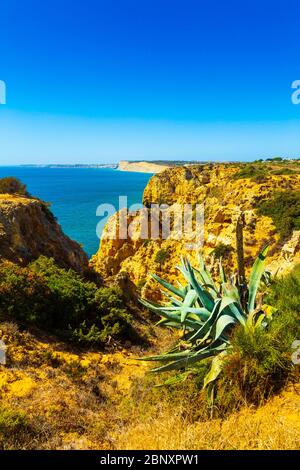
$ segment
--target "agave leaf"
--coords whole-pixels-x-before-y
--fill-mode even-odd
[[[188,273],[189,275],[189,281],[193,288],[197,293],[200,300],[203,306],[210,311],[212,311],[214,307],[214,300],[210,293],[201,287],[195,276],[193,269],[189,262],[186,259]]]
[[[171,302],[173,306],[181,306],[182,304],[182,300],[179,300],[169,294],[168,292],[161,290],[160,292],[166,297],[168,298],[168,302],[166,302],[166,304]]]
[[[168,362],[175,360],[180,359],[191,356],[191,354],[194,352],[190,350],[186,350],[181,352],[176,353],[164,354],[156,356],[151,356],[142,358],[138,358],[135,360],[148,361]]]
[[[176,270],[177,268],[182,274],[188,283],[189,285],[189,276],[186,265],[185,258],[181,257],[181,265],[176,266]]]
[[[168,312],[161,312],[161,315],[170,321],[177,323],[182,329],[181,317],[176,314]],[[199,321],[194,320],[186,318],[184,322],[184,325],[187,327],[191,327],[193,330],[198,329],[201,327],[202,323],[199,323]]]
[[[192,307],[195,302],[197,295],[196,291],[192,290],[189,290],[184,300],[181,310],[181,323],[183,323],[188,313],[188,307]]]
[[[185,294],[181,289],[177,288],[171,284],[161,278],[155,274],[152,274],[152,278],[154,279],[166,289],[170,291],[174,294],[183,299],[184,299],[185,295]]]
[[[236,324],[237,322],[235,318],[229,315],[224,314],[219,317],[214,327],[215,331],[214,338],[216,340],[221,336],[226,328],[230,325]]]
[[[220,306],[221,304],[221,299],[217,299],[211,314],[207,321],[193,334],[189,337],[189,341],[193,342],[199,339],[199,338],[203,339],[210,331],[214,323],[214,322],[218,315]]]
[[[204,262],[203,258],[200,253],[198,257],[199,263],[199,269],[200,273],[203,278],[205,283],[210,284],[211,284],[216,291],[217,291],[217,289],[214,281],[211,275]]]
[[[254,310],[256,296],[257,292],[265,266],[265,260],[269,249],[269,245],[267,245],[258,256],[252,268],[250,276],[249,287],[248,311],[251,312]]]
[[[209,317],[212,314],[208,310],[204,308],[199,308],[192,307],[188,308],[188,317],[191,318],[189,317],[196,319],[201,320],[201,322],[205,322]]]
[[[211,314],[208,310],[204,308],[192,307],[185,307],[185,309],[189,317],[190,314],[194,316],[193,318],[201,324],[208,319]],[[182,310],[182,306],[167,306],[163,307],[160,307],[160,310],[167,313],[176,313],[180,314]]]
[[[157,307],[149,302],[143,299],[140,299],[140,302],[146,307],[157,314],[158,314],[166,318],[172,322],[176,322],[181,323],[181,319],[180,312],[177,307]],[[198,321],[200,320],[191,320],[186,318],[184,324],[187,326],[191,327],[193,329],[198,329],[202,324],[203,323]]]
[[[173,321],[169,320],[165,318],[161,320],[163,321],[163,324],[164,326],[177,329],[180,330],[182,330],[182,326],[181,322]],[[185,324],[185,329],[189,331],[187,332],[190,332],[194,330],[195,329],[190,326]]]
[[[205,376],[203,388],[207,388],[206,387],[217,379],[221,372],[224,364],[224,360],[228,353],[229,352],[225,350],[218,354],[218,356],[214,357],[212,361],[211,368],[207,375]]]
[[[182,291],[183,295],[186,295],[188,291],[189,286],[187,285],[183,285],[178,281],[176,281],[177,284],[179,289]]]
[[[225,346],[224,345],[222,350],[220,347],[214,348],[207,348],[204,350],[202,350],[187,357],[176,361],[166,365],[151,370],[151,372],[165,372],[167,371],[186,368],[195,363],[206,358],[214,356],[220,352],[220,351],[224,350]]]
[[[240,297],[240,295],[237,287],[230,281],[227,282],[222,284],[222,291],[223,295],[231,298],[234,299],[235,302],[241,306]]]
[[[245,325],[245,321],[244,313],[242,309],[239,304],[237,305],[234,297],[227,296],[223,296],[220,308],[220,313],[223,313],[231,316],[238,320],[241,324]]]
[[[216,299],[218,295],[218,292],[212,284],[208,284],[203,282],[202,284],[202,288],[208,289],[208,290],[211,295],[213,299]]]
[[[174,311],[176,312],[177,307],[170,306],[168,307],[156,304],[145,299],[139,299],[139,302],[144,306],[157,314],[162,314],[166,312],[167,311]]]

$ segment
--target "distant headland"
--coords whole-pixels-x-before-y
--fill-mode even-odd
[[[20,167],[39,168],[105,168],[118,169],[118,163],[113,163],[93,164],[81,164],[77,163],[79,164],[27,164],[19,165]]]
[[[87,168],[103,168],[114,169],[122,171],[134,172],[151,173],[159,173],[170,167],[186,165],[191,164],[200,163],[204,164],[206,162],[178,161],[162,161],[164,160],[146,161],[139,160],[135,161],[123,160],[118,163],[100,163],[86,164],[82,163],[72,164],[26,164],[20,165],[21,167],[38,168],[80,168],[78,169]]]

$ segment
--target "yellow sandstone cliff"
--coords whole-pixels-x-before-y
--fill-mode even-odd
[[[246,267],[250,266],[258,252],[265,244],[270,243],[271,247],[268,259],[268,267],[272,272],[288,270],[295,263],[300,261],[300,231],[294,231],[289,240],[281,241],[271,218],[258,215],[257,208],[259,201],[269,199],[278,191],[300,188],[300,175],[296,173],[285,175],[270,174],[261,182],[255,182],[248,178],[234,180],[233,176],[239,171],[238,165],[219,165],[187,166],[169,168],[151,178],[144,191],[143,202],[148,209],[153,203],[170,205],[170,212],[174,204],[204,204],[204,239],[203,254],[207,261],[214,261],[211,255],[215,247],[223,244],[235,248],[235,233],[236,221],[241,212],[244,211],[246,224],[244,229],[245,257]],[[170,279],[178,278],[178,272],[175,268],[180,260],[180,256],[186,254],[193,260],[196,256],[196,250],[191,250],[185,240],[141,239],[139,223],[140,215],[126,214],[131,230],[131,236],[127,239],[110,239],[105,237],[118,225],[118,213],[109,220],[104,232],[98,253],[91,260],[91,265],[107,279],[121,271],[127,271],[133,282],[143,288],[143,294],[147,296],[147,289],[152,281],[149,273],[156,273]],[[235,269],[235,258],[231,253],[227,262],[231,267]],[[159,252],[163,252],[164,262],[159,262]]]
[[[6,194],[0,194],[0,258],[24,265],[42,255],[54,258],[61,267],[71,268],[80,273],[82,273],[88,270],[88,258],[78,243],[75,242],[66,236],[45,203],[37,199],[23,196]]]

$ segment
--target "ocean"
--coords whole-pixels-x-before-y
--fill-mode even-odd
[[[99,239],[96,233],[96,227],[102,217],[96,216],[96,209],[101,204],[112,204],[118,211],[119,203],[119,196],[128,196],[128,207],[134,204],[141,203],[143,191],[152,174],[125,172],[111,169],[85,168],[58,168],[36,167],[0,167],[0,178],[8,176],[15,176],[27,185],[29,193],[51,204],[51,209],[65,233],[71,238],[81,244],[88,256],[95,254],[99,247]]]

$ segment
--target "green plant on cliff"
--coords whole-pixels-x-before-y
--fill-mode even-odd
[[[183,330],[183,335],[180,341],[174,349],[162,355],[149,357],[143,360],[165,363],[152,372],[165,372],[173,370],[187,370],[187,374],[200,361],[209,358],[213,358],[211,368],[204,381],[204,387],[214,382],[219,375],[221,371],[227,356],[231,349],[231,337],[234,329],[240,326],[249,335],[253,335],[255,331],[266,328],[270,321],[273,310],[264,308],[257,298],[257,293],[264,270],[265,260],[268,249],[267,246],[259,255],[253,266],[247,288],[247,303],[244,308],[240,295],[240,291],[233,278],[227,278],[220,262],[220,281],[217,285],[200,256],[198,268],[193,267],[186,257],[182,259],[182,263],[178,268],[183,275],[186,281],[185,285],[174,286],[154,274],[154,279],[164,288],[163,293],[166,297],[166,302],[160,305],[141,299],[142,304],[162,317],[160,324],[166,326]],[[184,374],[179,378],[183,378],[187,375]]]
[[[26,185],[24,184],[16,178],[14,177],[6,177],[0,179],[0,193],[5,194],[11,194],[28,195],[26,188]]]
[[[217,244],[210,254],[214,255],[216,259],[224,258],[228,258],[230,255],[234,250],[234,248],[230,245],[222,243]]]
[[[263,166],[259,164],[254,165],[252,164],[246,164],[236,173],[234,174],[233,178],[234,180],[243,179],[249,179],[254,182],[259,183],[261,183],[265,181],[267,176],[268,176],[269,170],[267,166]]]
[[[94,283],[86,280],[73,271],[59,268],[54,261],[43,256],[26,267],[21,267],[9,262],[0,263],[0,317],[16,320],[26,325],[32,325],[52,332],[65,339],[72,340],[86,344],[103,344],[112,338],[117,340],[132,338],[136,338],[131,315],[124,306],[123,294],[120,288],[114,287],[99,287]]]
[[[282,238],[289,236],[293,230],[300,230],[300,190],[286,190],[282,192],[278,192],[270,199],[260,202],[258,209],[258,213],[261,215],[271,217],[276,228],[279,232]]]
[[[166,249],[159,249],[156,254],[155,259],[154,258],[155,263],[159,264],[161,269],[162,266],[166,261],[169,258],[170,254],[168,250]]]

